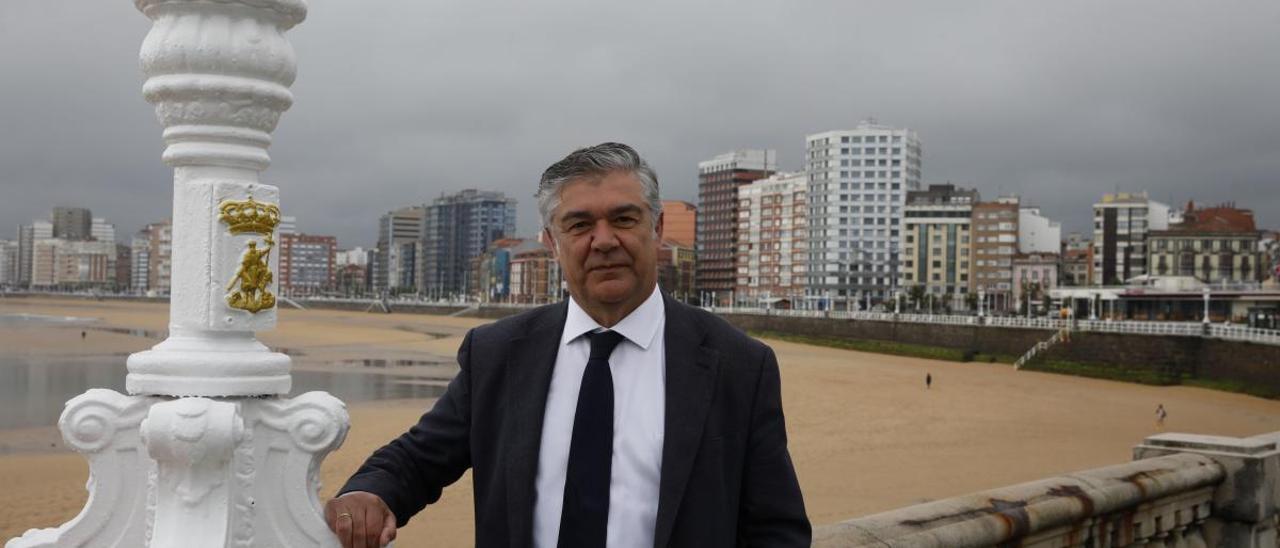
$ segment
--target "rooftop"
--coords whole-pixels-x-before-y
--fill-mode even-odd
[[[1183,214],[1183,219],[1181,223],[1171,224],[1167,232],[1226,233],[1256,232],[1257,229],[1252,210],[1236,208],[1234,203],[1228,203],[1197,209],[1194,202],[1188,202]]]

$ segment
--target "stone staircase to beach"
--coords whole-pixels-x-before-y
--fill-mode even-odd
[[[1014,364],[1015,371],[1028,363],[1037,356],[1041,354],[1060,343],[1069,340],[1071,331],[1067,328],[1062,328],[1055,332],[1050,338],[1039,342],[1020,357]]]

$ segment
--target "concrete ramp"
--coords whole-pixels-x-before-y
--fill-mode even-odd
[[[449,314],[450,317],[459,317],[468,315],[480,311],[480,304],[474,304],[462,309],[455,312]]]

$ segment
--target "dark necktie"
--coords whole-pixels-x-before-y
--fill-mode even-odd
[[[613,350],[624,338],[614,330],[588,334],[591,350],[580,388],[571,440],[558,541],[558,548],[604,548],[606,540],[611,475],[614,405],[613,383],[608,360]]]

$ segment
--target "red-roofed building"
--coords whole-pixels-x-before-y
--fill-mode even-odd
[[[1205,283],[1256,283],[1266,278],[1267,259],[1260,246],[1261,232],[1257,230],[1252,211],[1235,207],[1232,203],[1196,209],[1194,202],[1189,202],[1184,210],[1182,223],[1171,224],[1167,230],[1152,230],[1148,236],[1148,263],[1151,274],[1159,276],[1192,276]]]
[[[1092,285],[1092,261],[1093,251],[1091,246],[1084,249],[1066,249],[1061,256],[1061,285],[1068,286],[1085,286]]]

